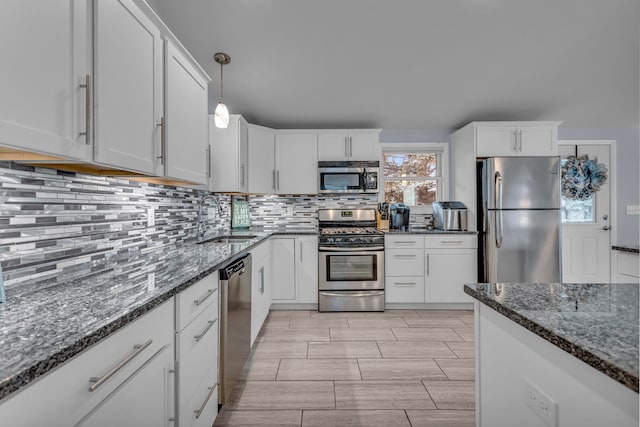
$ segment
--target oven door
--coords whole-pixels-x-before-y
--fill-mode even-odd
[[[368,248],[346,248],[324,247],[320,246],[319,251],[319,290],[361,290],[384,289],[384,251],[382,247]]]

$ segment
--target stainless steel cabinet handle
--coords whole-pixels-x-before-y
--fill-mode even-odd
[[[398,241],[393,243],[397,244],[415,244],[418,242],[414,241]]]
[[[99,378],[93,377],[89,379],[90,384],[89,391],[93,392],[119,371],[138,355],[143,352],[146,348],[152,344],[153,340],[151,339],[140,345],[134,345],[133,351],[103,376]]]
[[[426,257],[426,274],[429,275],[430,271],[430,261],[429,254],[427,254]]]
[[[160,117],[160,123],[157,124],[156,127],[160,127],[160,156],[157,156],[158,159],[160,159],[161,165],[164,165],[165,135],[164,117]]]
[[[517,151],[517,131],[514,130],[512,133],[513,137],[513,142],[512,147],[511,147],[513,151]]]
[[[394,282],[394,285],[401,286],[414,286],[418,284],[415,282]]]
[[[279,182],[279,170],[276,170],[276,190],[279,190],[280,189]]]
[[[211,149],[210,145],[208,145],[206,151],[207,172],[207,177],[210,178],[211,176],[211,158],[210,153],[211,155]]]
[[[200,334],[194,336],[195,341],[198,342],[203,338],[205,334],[209,331],[212,326],[216,323],[217,319],[210,321],[207,322],[207,326],[205,328]]]
[[[414,258],[417,256],[414,254],[394,254],[393,256],[397,258]]]
[[[273,190],[276,190],[276,173],[275,169],[273,170],[272,171],[272,186]]]
[[[441,244],[461,244],[464,242],[461,240],[458,240],[454,241],[440,241]]]
[[[302,241],[299,242],[300,252],[300,263],[303,263],[303,250]]]
[[[240,168],[241,168],[241,181],[240,183],[241,187],[244,187],[245,183],[245,176],[244,178],[245,172],[245,167],[243,163]]]
[[[216,289],[208,289],[206,294],[202,297],[196,300],[194,300],[194,304],[197,306],[201,305],[203,302],[217,291],[217,287]]]
[[[346,136],[344,139],[345,155],[345,157],[348,157],[348,140]]]
[[[209,387],[208,388],[209,391],[204,401],[199,409],[194,411],[195,417],[197,420],[201,416],[216,387],[215,383],[213,386]]]
[[[353,153],[352,152],[352,138],[351,136],[347,137],[349,138],[349,157],[352,157]]]
[[[85,77],[85,83],[78,86],[85,89],[85,131],[78,134],[85,136],[85,144],[88,145],[90,144],[90,134],[91,112],[91,100],[90,75],[87,74]]]
[[[518,133],[518,146],[517,151],[522,151],[522,130],[519,130]]]
[[[263,295],[264,293],[264,267],[263,267],[259,270],[260,274],[260,278],[261,280],[260,287],[260,294]]]

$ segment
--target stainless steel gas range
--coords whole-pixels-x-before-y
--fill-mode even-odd
[[[320,234],[319,241],[319,311],[384,311],[384,234],[375,228],[375,209],[321,209],[318,213]]]

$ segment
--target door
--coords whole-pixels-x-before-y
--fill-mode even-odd
[[[559,229],[559,210],[512,210],[510,211],[489,211],[487,221],[487,231],[484,237],[486,264],[485,281],[490,283],[503,282],[528,283],[557,283],[561,281],[560,268]]]
[[[153,173],[155,166],[155,145],[162,135],[161,122],[163,111],[162,86],[162,43],[160,31],[131,0],[94,1],[95,12],[94,49],[95,89],[95,160],[100,163],[140,172]]]
[[[329,252],[325,250],[319,251],[319,290],[368,290],[384,288],[384,252],[376,250],[369,251],[365,250],[355,250],[347,248],[330,248]]]
[[[248,152],[249,162],[248,191],[254,194],[275,194],[276,186],[275,161],[275,134],[273,130],[268,129],[256,126],[250,126],[248,130]]]
[[[86,83],[87,75],[91,80],[90,55],[90,18],[87,0],[51,0],[36,3],[20,0],[3,0],[0,15],[0,30],[3,64],[0,68],[0,144],[83,160],[92,160],[91,135],[80,134],[87,132],[86,102],[91,88],[80,87]]]
[[[574,283],[609,283],[611,279],[611,220],[610,216],[611,198],[609,178],[594,195],[591,199],[582,201],[561,197],[563,282]],[[579,156],[588,155],[589,159],[597,159],[597,163],[603,163],[609,169],[608,174],[611,178],[611,144],[572,143],[568,141],[564,141],[559,144],[559,151],[564,162],[568,156]]]
[[[318,190],[317,179],[317,169],[318,165],[317,154],[317,134],[294,134],[284,133],[276,135],[276,147],[277,193],[282,194],[316,194]]]
[[[347,160],[349,152],[348,147],[348,140],[345,133],[320,133],[318,136],[318,161],[332,161]]]
[[[193,65],[169,40],[165,42],[165,118],[166,126],[164,138],[165,145],[162,149],[165,170],[160,170],[160,174],[173,178],[202,184],[207,182],[207,159],[205,155],[207,144],[207,81],[200,74]]]

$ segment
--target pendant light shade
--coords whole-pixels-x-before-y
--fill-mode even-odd
[[[218,103],[214,113],[214,118],[215,124],[217,128],[227,128],[229,123],[229,112],[226,106],[223,101],[223,66],[230,62],[230,56],[225,53],[219,52],[214,55],[215,61],[220,64],[221,71],[220,80],[220,100]]]
[[[218,128],[227,128],[229,124],[229,114],[228,110],[226,106],[223,102],[219,102],[215,110],[214,114],[215,126]]]

